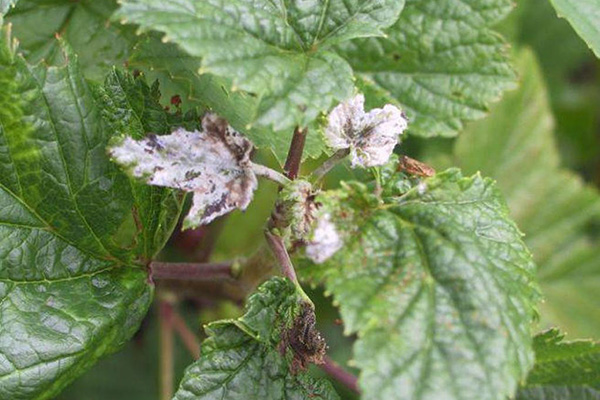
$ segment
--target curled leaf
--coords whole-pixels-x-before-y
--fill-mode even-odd
[[[364,96],[359,94],[334,108],[328,116],[328,125],[325,131],[325,138],[330,147],[337,150],[350,149],[351,164],[353,168],[358,167],[369,167],[386,164],[398,141],[398,137],[407,127],[407,120],[403,112],[395,106],[388,104],[381,108],[374,109],[365,114],[364,107]]]
[[[150,135],[141,140],[134,140],[129,137],[121,138],[109,147],[109,153],[115,162],[126,168],[132,176],[143,179],[147,184],[174,188],[193,193],[193,204],[184,221],[184,228],[191,228],[206,224],[218,217],[238,208],[243,210],[249,205],[257,185],[257,178],[252,170],[250,158],[253,148],[252,143],[229,126],[226,121],[213,114],[207,114],[202,121],[203,131],[190,131],[180,128],[167,135],[162,136]]]

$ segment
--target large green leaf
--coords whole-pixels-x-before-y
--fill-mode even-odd
[[[299,317],[303,297],[299,296],[296,288],[290,281],[279,278],[273,278],[258,289],[257,293],[250,297],[245,315],[236,320],[228,320],[211,323],[206,329],[208,337],[202,345],[201,358],[188,369],[173,400],[193,400],[214,399],[229,400],[266,399],[311,399],[334,400],[340,399],[327,381],[312,379],[305,370],[295,374],[290,371],[290,362],[283,345],[284,331],[294,324],[294,319]]]
[[[202,58],[202,72],[208,72],[227,78],[234,88],[252,93],[258,97],[258,104],[251,122],[273,127],[277,131],[292,129],[295,125],[306,126],[318,116],[319,112],[329,109],[334,102],[344,100],[351,95],[353,86],[351,67],[331,49],[332,45],[352,38],[382,35],[382,30],[395,22],[404,4],[404,0],[373,0],[289,1],[283,2],[239,0],[228,1],[216,0],[183,0],[175,2],[166,2],[159,0],[126,0],[116,15],[124,21],[139,24],[143,30],[154,29],[165,33],[164,40],[176,43],[190,55]]]
[[[600,197],[597,190],[587,186],[574,174],[560,167],[560,161],[552,133],[553,121],[543,81],[534,57],[530,52],[521,52],[518,57],[522,76],[522,85],[520,89],[509,94],[487,119],[472,125],[456,143],[456,163],[467,171],[480,171],[496,179],[508,202],[512,215],[526,234],[525,241],[532,250],[539,268],[538,275],[546,300],[541,306],[542,322],[548,326],[557,325],[576,337],[587,337],[597,335],[600,329],[600,243],[589,228],[600,222]]]
[[[403,106],[412,122],[409,126],[409,133],[421,136],[454,136],[463,126],[464,121],[477,119],[486,115],[488,105],[499,97],[503,91],[513,86],[515,78],[507,58],[505,41],[489,28],[507,15],[512,6],[511,0],[407,0],[405,8],[396,24],[388,29],[386,38],[375,38],[356,41],[343,45],[342,54],[347,58],[361,80],[360,84],[367,95],[367,101],[374,105],[389,102],[398,102]]]
[[[559,16],[567,19],[574,29],[585,41],[598,57],[600,57],[600,25],[598,22],[600,19],[600,3],[596,0],[551,0]]]
[[[186,103],[210,109],[226,119],[237,130],[248,136],[257,147],[271,149],[277,157],[280,162],[284,161],[289,148],[293,133],[292,129],[274,132],[268,128],[252,125],[253,118],[259,105],[259,99],[251,94],[241,91],[232,91],[228,89],[231,85],[225,80],[212,74],[199,74],[201,62],[199,58],[190,56],[172,43],[162,43],[156,35],[150,35],[137,43],[128,63],[130,67],[144,71],[146,75],[159,79],[161,83],[161,87],[173,94],[181,95]],[[324,147],[320,135],[312,126],[306,140],[303,156],[317,158],[322,152]]]
[[[537,335],[534,340],[534,348],[536,356],[535,365],[528,378],[526,386],[520,390],[517,396],[517,400],[542,400],[546,399],[565,400],[595,400],[600,399],[600,344],[590,341],[584,341],[564,342],[564,336],[558,330],[552,329]]]
[[[125,61],[136,38],[133,29],[109,23],[109,18],[117,6],[116,0],[21,0],[7,16],[7,21],[12,22],[15,36],[19,39],[22,50],[28,61],[34,64],[42,60],[56,65],[61,63],[62,54],[54,36],[59,35],[72,47],[79,57],[81,67],[87,77],[100,80],[111,67]]]
[[[595,71],[600,66],[600,62],[572,28],[567,21],[556,16],[556,12],[549,1],[521,0],[518,6],[520,13],[518,42],[532,48],[539,62],[548,91],[556,123],[554,131],[563,162],[567,166],[584,170],[592,165],[600,145],[600,138],[597,134],[597,129],[600,118],[598,107],[600,103],[600,92],[597,88]],[[538,29],[541,25],[545,29]],[[589,69],[590,73],[583,73]]]
[[[344,241],[344,247],[331,259],[320,265],[311,265],[302,269],[303,273],[324,284],[339,305],[347,333],[359,333],[354,355],[355,365],[362,370],[359,382],[366,399],[404,398],[409,399],[504,399],[514,393],[518,381],[524,379],[533,362],[529,324],[532,320],[537,293],[533,282],[534,264],[515,224],[508,219],[508,210],[493,182],[478,175],[466,179],[456,170],[448,170],[413,186],[400,176],[394,176],[386,186],[382,203],[358,183],[318,197]]]
[[[64,58],[70,60],[67,64],[55,67],[31,67],[17,54],[7,30],[3,28],[0,46],[0,196],[0,345],[0,399],[49,399],[104,354],[115,351],[134,333],[152,298],[152,289],[142,263],[157,252],[157,247],[135,245],[139,236],[152,237],[152,243],[162,243],[177,216],[178,206],[173,206],[169,215],[164,210],[158,227],[140,224],[147,219],[146,208],[155,200],[150,196],[135,196],[126,177],[106,158],[105,147],[108,139],[113,133],[102,117],[100,104],[82,77],[74,54],[65,48]],[[175,205],[178,201],[170,194]]]

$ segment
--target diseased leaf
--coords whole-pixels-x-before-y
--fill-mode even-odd
[[[536,336],[534,340],[534,348],[536,355],[535,365],[528,378],[527,383],[524,388],[520,389],[516,400],[542,400],[546,399],[565,400],[593,400],[600,399],[600,344],[587,340],[564,342],[564,335],[554,328]]]
[[[168,3],[158,0],[127,0],[116,14],[124,21],[139,24],[143,30],[157,30],[166,34],[164,40],[176,43],[190,55],[202,58],[202,71],[229,79],[234,88],[255,94],[259,104],[250,123],[272,127],[276,131],[293,129],[295,125],[306,126],[336,102],[344,100],[352,94],[353,85],[351,67],[331,49],[332,45],[352,38],[382,35],[382,30],[395,22],[404,4],[403,0],[297,1],[278,3],[265,0],[256,1],[238,0],[225,2],[218,0],[205,1],[189,0]]]
[[[184,228],[192,228],[207,224],[216,218],[238,208],[244,210],[249,204],[257,185],[257,179],[252,167],[250,156],[253,149],[252,143],[231,128],[226,121],[213,114],[207,114],[202,121],[203,130],[190,132],[180,128],[168,135],[160,136],[152,135],[140,140],[135,140],[129,137],[122,137],[112,143],[109,148],[110,156],[134,177],[143,179],[147,184],[178,189],[194,193],[193,204],[184,222]]]
[[[600,3],[596,0],[550,0],[560,17],[567,19],[573,28],[594,52],[600,59],[600,24],[597,22],[600,21]]]
[[[306,256],[314,262],[319,264],[327,260],[343,247],[343,243],[335,226],[331,221],[331,217],[327,212],[317,220],[313,233],[306,244]]]
[[[421,136],[455,136],[463,127],[464,122],[481,118],[486,114],[488,105],[499,97],[503,91],[514,86],[515,76],[508,62],[504,40],[490,28],[510,11],[513,3],[509,0],[407,0],[406,5],[398,21],[386,31],[387,37],[358,40],[341,45],[340,54],[347,58],[359,79],[358,86],[365,93],[369,107],[379,106],[393,102],[401,105],[408,115],[410,122],[408,133]]]
[[[395,106],[387,104],[382,108],[377,108],[365,113],[364,106],[364,96],[360,94],[334,107],[328,117],[328,124],[325,130],[325,139],[329,147],[336,150],[348,149],[352,167],[366,167],[379,166],[387,163],[398,141],[398,137],[403,133],[407,126],[406,116]]]
[[[343,248],[323,264],[306,266],[301,271],[315,281],[323,283],[339,305],[347,333],[358,333],[359,337],[354,348],[355,365],[362,370],[359,381],[366,399],[402,398],[413,399],[486,399],[503,400],[514,393],[518,382],[525,377],[533,363],[529,325],[532,319],[537,292],[533,282],[534,264],[515,224],[507,218],[508,210],[492,181],[477,176],[465,178],[456,170],[450,170],[417,183],[393,174],[383,185],[383,203],[362,184],[349,183],[342,189],[321,195],[315,200],[322,204],[320,212],[330,212],[332,220],[345,243]]]
[[[472,125],[457,142],[455,163],[470,172],[480,171],[496,179],[507,199],[512,215],[526,233],[525,240],[532,252],[539,267],[538,276],[546,300],[540,306],[542,322],[545,326],[559,326],[575,337],[592,337],[598,334],[600,327],[600,240],[587,229],[600,221],[600,196],[594,188],[585,185],[579,177],[560,166],[560,159],[553,136],[553,120],[543,80],[533,54],[527,51],[519,53],[518,57],[522,79],[522,87],[517,91],[508,94],[505,99],[486,120]]]
[[[101,80],[113,65],[119,65],[124,62],[137,38],[132,28],[110,23],[109,19],[117,6],[117,0],[43,0],[20,0],[15,8],[8,13],[6,19],[13,24],[14,35],[18,38],[22,50],[29,63],[35,64],[42,60],[55,65],[63,63],[61,50],[54,37],[58,35],[72,47],[79,58],[80,65],[86,77]]]
[[[285,332],[294,326],[295,322],[302,314],[302,299],[291,282],[280,278],[273,278],[258,289],[257,293],[250,297],[245,315],[236,320],[219,321],[210,324],[206,329],[208,337],[202,345],[201,356],[199,360],[189,367],[173,400],[200,400],[204,399],[243,400],[259,398],[267,400],[294,399],[340,399],[326,380],[314,380],[305,370],[295,374],[290,371],[292,365],[285,342]]]
[[[19,0],[0,0],[0,15],[5,14],[13,7],[15,6],[18,1]]]
[[[72,53],[67,47],[63,49],[67,64],[55,67],[31,67],[18,55],[7,31],[3,28],[0,43],[0,191],[0,348],[0,399],[52,399],[61,389],[91,366],[99,357],[116,350],[135,332],[151,300],[152,289],[142,263],[159,249],[153,246],[135,246],[141,230],[157,244],[173,225],[180,207],[162,209],[158,227],[136,226],[134,213],[153,200],[147,197],[133,197],[127,178],[108,160],[104,149],[111,134],[102,117],[101,105],[84,80]]]

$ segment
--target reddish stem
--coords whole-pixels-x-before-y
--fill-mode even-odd
[[[160,262],[154,261],[150,263],[151,274],[151,278],[155,280],[167,280],[203,281],[224,280],[231,280],[235,278],[232,271],[233,263],[229,262],[219,263],[180,263]]]
[[[160,400],[168,400],[172,399],[174,390],[174,363],[173,340],[173,306],[167,300],[159,300],[159,307],[160,341],[160,362],[159,366],[160,370],[159,374],[160,378]]]
[[[288,153],[284,168],[286,175],[289,179],[294,180],[298,176],[303,153],[307,134],[307,129],[297,127],[294,132],[293,136]]]
[[[354,392],[360,395],[360,391],[358,385],[358,380],[356,376],[350,373],[345,370],[338,364],[328,357],[324,357],[324,363],[319,365],[320,368],[330,376]]]
[[[294,267],[287,251],[283,240],[280,236],[272,234],[268,230],[264,233],[268,244],[279,263],[281,268],[282,274],[296,284],[298,284],[298,282]]]
[[[190,330],[185,321],[179,313],[175,309],[172,316],[173,328],[178,334],[182,340],[185,346],[193,357],[194,359],[198,359],[200,355],[200,345],[198,340],[195,334]]]

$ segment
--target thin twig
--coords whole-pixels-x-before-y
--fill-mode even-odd
[[[326,356],[324,359],[324,363],[319,365],[320,368],[330,376],[354,392],[360,395],[360,391],[358,385],[358,381],[356,376],[348,372],[330,358]]]
[[[182,340],[185,346],[193,357],[194,359],[198,359],[200,355],[200,346],[199,341],[196,335],[190,329],[181,315],[175,310],[174,311],[172,316],[173,328],[178,334]]]
[[[159,307],[160,341],[160,357],[159,372],[160,400],[172,400],[174,389],[174,368],[173,335],[173,307],[168,300],[159,300]]]
[[[252,169],[254,173],[258,176],[260,176],[275,182],[282,186],[290,183],[290,181],[287,177],[280,173],[272,169],[262,165],[258,164],[252,163]]]
[[[265,232],[266,240],[268,244],[279,264],[283,275],[288,278],[297,286],[301,289],[295,270],[288,253],[283,239],[278,235],[271,232],[271,228],[279,225],[279,221],[277,221],[277,212],[272,212],[270,220],[268,224],[268,228]],[[287,178],[294,180],[297,176],[299,171],[303,153],[307,130],[300,128],[296,128],[290,146],[286,160],[285,167]]]
[[[290,146],[284,168],[287,177],[292,180],[296,179],[299,173],[303,153],[307,134],[307,129],[298,127],[294,130],[294,134]]]
[[[235,263],[231,262],[217,263],[175,263],[152,261],[150,265],[152,279],[157,280],[163,280],[167,279],[172,280],[199,281],[230,280],[234,279],[234,267]]]
[[[265,233],[265,236],[268,244],[279,263],[281,268],[282,274],[293,282],[297,285],[299,285],[295,270],[286,248],[284,241],[281,237],[272,233],[267,230]]]
[[[314,182],[318,182],[320,180],[332,169],[344,159],[345,159],[351,151],[348,149],[341,149],[337,151],[320,166],[312,172],[311,176]]]

